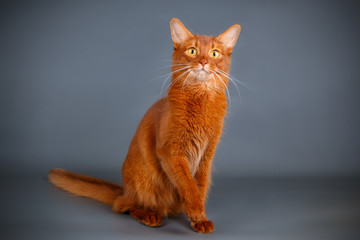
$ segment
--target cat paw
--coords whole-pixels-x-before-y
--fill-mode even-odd
[[[138,221],[148,226],[153,227],[158,227],[162,225],[162,219],[160,215],[155,212],[150,211],[143,209],[138,208],[136,209],[132,209],[129,211],[130,215],[136,219]]]
[[[190,203],[192,204],[186,204],[185,207],[186,214],[191,221],[194,222],[200,222],[206,219],[205,208],[204,210],[203,204],[199,203],[198,204],[194,203]]]
[[[207,221],[196,222],[192,222],[191,224],[194,230],[199,233],[210,233],[214,231],[214,226],[212,221],[209,221],[205,220]]]

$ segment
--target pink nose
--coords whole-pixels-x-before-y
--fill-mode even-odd
[[[203,67],[207,64],[207,60],[206,59],[202,59],[201,61],[200,59],[200,63]]]

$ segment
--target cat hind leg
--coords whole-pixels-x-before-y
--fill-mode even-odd
[[[138,221],[148,226],[153,227],[158,227],[162,225],[162,220],[161,215],[153,211],[147,210],[143,208],[137,206],[137,204],[132,200],[123,196],[118,196],[115,200],[113,204],[113,211],[117,213],[129,212],[130,215]]]
[[[122,195],[120,195],[115,199],[113,203],[112,210],[117,213],[123,213],[128,211],[135,205],[133,200],[126,197]]]
[[[134,207],[129,210],[129,214],[138,221],[148,226],[153,227],[158,227],[162,225],[162,220],[161,216],[157,213],[156,212],[144,209],[145,208]]]

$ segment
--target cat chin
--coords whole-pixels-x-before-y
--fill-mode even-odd
[[[206,72],[208,71],[202,70],[198,70],[200,71],[196,71],[194,74],[194,80],[199,81],[206,81],[210,79],[210,73]]]

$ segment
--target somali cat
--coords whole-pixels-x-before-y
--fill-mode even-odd
[[[174,215],[185,212],[190,220],[193,228],[199,233],[208,233],[214,230],[214,224],[206,218],[205,205],[211,179],[211,167],[216,147],[222,132],[223,122],[227,107],[226,90],[231,60],[230,56],[241,29],[240,25],[234,25],[217,37],[192,35],[179,20],[175,18],[170,21],[171,34],[174,45],[172,73],[172,80],[167,96],[157,101],[147,112],[140,123],[131,143],[122,170],[123,186],[118,185],[102,180],[69,172],[62,169],[55,169],[49,172],[49,180],[58,187],[77,195],[95,199],[112,206],[114,212],[120,213],[127,212],[141,223],[153,227],[161,226],[163,217]]]

